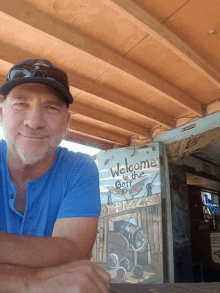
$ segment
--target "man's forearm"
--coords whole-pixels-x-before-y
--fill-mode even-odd
[[[7,233],[0,232],[0,264],[10,264],[30,267],[39,268],[55,266],[86,258],[86,257],[82,255],[80,249],[77,244],[70,240],[65,238],[57,237],[33,237],[12,235]]]

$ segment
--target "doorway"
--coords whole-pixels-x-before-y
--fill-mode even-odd
[[[178,142],[178,147],[182,152],[181,157],[175,148],[171,149],[175,155],[175,159],[173,159],[168,150],[169,166],[172,217],[174,242],[174,260],[175,282],[219,282],[220,278],[220,211],[219,207],[220,199],[220,139],[217,137],[212,138],[209,143],[204,143],[202,147],[196,147],[196,144],[193,145],[193,150],[188,153],[181,148],[181,141]],[[185,140],[183,144],[187,148],[187,144]],[[188,137],[188,146],[191,143]],[[193,137],[194,141],[197,139]]]

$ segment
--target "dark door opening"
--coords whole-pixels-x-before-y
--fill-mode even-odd
[[[197,263],[193,269],[194,281],[199,282],[201,278],[205,282],[220,282],[220,223],[219,196],[219,192],[213,190],[205,189],[199,186],[188,185],[188,191],[190,210],[191,226],[191,240],[192,262]]]

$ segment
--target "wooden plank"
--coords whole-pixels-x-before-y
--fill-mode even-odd
[[[125,111],[127,109],[142,115],[152,121],[163,125],[167,129],[171,129],[172,123],[172,119],[168,116],[161,111],[163,110],[158,110],[151,106],[143,103],[129,96],[127,96],[112,89],[100,84],[93,82],[89,79],[72,73],[67,71],[69,79],[70,84],[74,87],[88,93],[99,97],[103,99],[123,107]]]
[[[102,122],[98,120],[93,119],[89,117],[83,116],[85,115],[77,114],[76,113],[71,115],[71,120],[76,121],[80,123],[87,124],[91,126],[91,127],[98,128],[105,130],[108,132],[110,132],[114,133],[123,137],[127,137],[128,138],[133,137],[134,133],[133,133],[129,131],[107,123]]]
[[[125,16],[127,18],[135,24],[143,29],[148,33],[167,47],[180,57],[197,70],[207,78],[214,84],[220,89],[220,73],[216,70],[194,51],[185,43],[168,29],[156,20],[149,14],[139,6],[131,0],[123,1],[125,0],[104,0],[108,5]]]
[[[128,138],[128,137],[123,136],[116,133],[111,132],[104,129],[92,126],[86,123],[82,123],[82,122],[76,120],[70,119],[69,124],[71,129],[74,130],[87,134],[91,135],[95,137],[100,137],[108,140],[121,145],[127,146],[129,145]]]
[[[69,111],[80,114],[105,123],[127,130],[134,133],[135,134],[139,134],[143,136],[148,136],[148,131],[145,127],[141,127],[131,122],[113,115],[106,112],[103,112],[99,110],[94,108],[75,101],[74,104],[70,105]]]
[[[219,0],[213,0],[205,1],[196,0],[192,1],[188,1],[188,3],[169,18],[164,22],[164,25],[179,37],[202,57],[220,73],[220,66],[219,49],[220,45],[219,30],[216,24],[219,23],[220,8],[220,4]],[[214,36],[210,34],[210,30],[214,30]]]
[[[65,138],[69,141],[70,141],[88,146],[98,148],[102,150],[105,150],[112,149],[114,145],[113,144],[112,142],[108,142],[105,140],[101,140],[91,136],[86,135],[82,133],[71,131],[69,131],[67,137]]]
[[[158,126],[158,122],[152,121],[149,118],[134,111],[107,100],[91,94],[84,91],[82,91],[76,96],[75,94],[75,101],[77,101],[85,105],[93,107],[101,111],[105,112],[110,113],[115,116],[119,117],[123,119],[134,123],[135,124],[145,128],[150,128]],[[124,102],[125,106],[130,100],[129,96],[125,95],[127,103]],[[146,104],[142,102],[142,109],[146,107]],[[71,87],[71,93],[74,92],[75,88]],[[162,126],[166,129],[170,129],[171,127],[166,126],[168,127]],[[130,98],[135,102],[135,99]]]
[[[23,3],[15,2],[12,0],[1,0],[0,5],[0,9],[5,13],[14,17],[51,35],[79,49],[104,62],[106,66],[113,68],[123,73],[126,72],[144,83],[149,88],[183,107],[189,111],[197,114],[202,117],[201,105],[197,101],[174,86],[156,75],[127,59],[122,57],[117,53],[104,45],[75,30],[73,27],[69,28],[59,22],[56,22],[55,19],[50,16]],[[5,38],[4,35],[0,36],[3,41],[7,41],[10,45],[14,46],[18,37],[15,32],[12,39]],[[4,25],[7,29],[9,19],[2,13],[1,16],[1,23],[2,29],[4,32]],[[13,26],[13,21],[16,28],[20,23],[16,23],[16,19],[11,19],[9,25]],[[108,0],[106,3],[118,7],[115,3]],[[11,29],[11,33],[15,30]],[[17,46],[20,45],[17,41]]]
[[[4,83],[6,79],[5,76],[0,75],[0,85]]]
[[[213,101],[214,102],[208,104],[207,107],[207,113],[208,115],[216,112],[220,111],[220,100],[217,100]]]
[[[131,0],[141,7],[161,23],[162,23],[169,18],[179,10],[181,9],[181,7],[185,5],[189,0],[179,0],[177,1],[169,0],[165,2],[160,1],[156,1],[150,0],[151,1],[139,0]]]
[[[110,293],[153,293],[186,293],[219,293],[220,291],[220,284],[218,283],[190,283],[184,284],[180,283],[168,284],[160,284],[156,285],[150,284],[113,284],[113,282],[110,286]]]

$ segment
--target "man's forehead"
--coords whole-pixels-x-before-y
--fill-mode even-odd
[[[30,99],[36,96],[40,96],[44,98],[45,99],[59,100],[63,103],[65,104],[65,102],[62,97],[62,96],[58,91],[51,87],[47,85],[38,83],[26,83],[15,87],[12,90],[8,95],[11,99],[15,99],[20,98],[18,99],[25,98]]]

